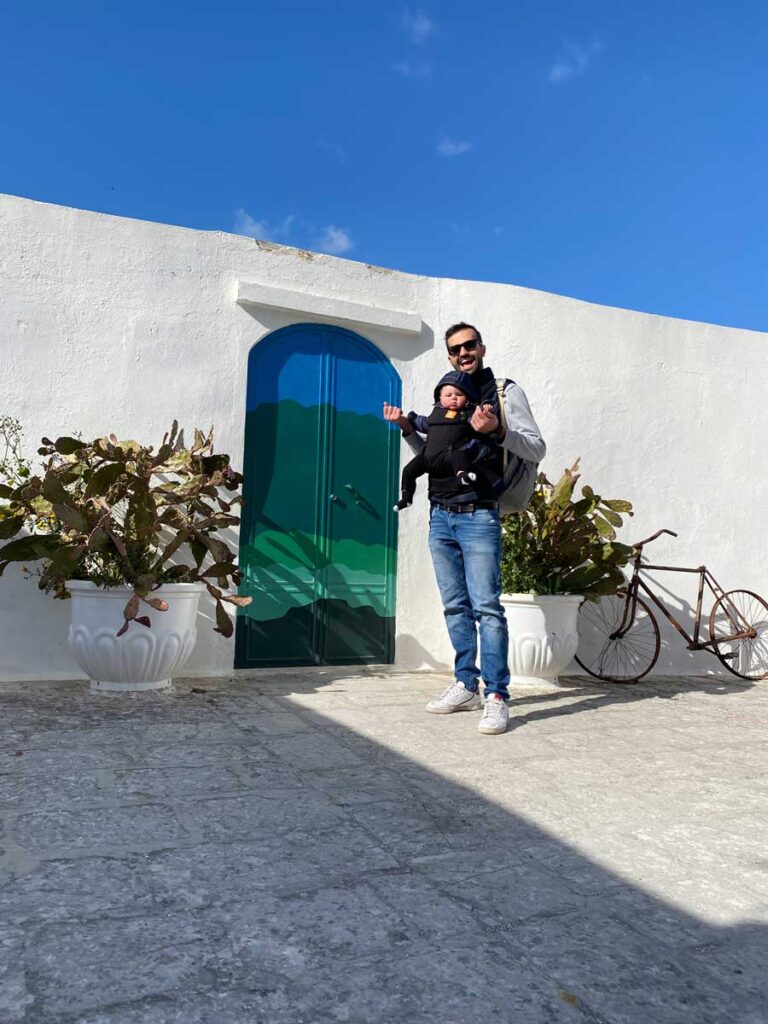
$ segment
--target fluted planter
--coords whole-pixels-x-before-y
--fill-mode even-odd
[[[163,612],[147,607],[140,613],[149,615],[151,627],[133,622],[123,636],[116,635],[124,622],[123,610],[134,590],[128,587],[100,588],[90,581],[71,581],[66,584],[71,596],[71,622],[68,638],[69,647],[76,661],[91,680],[91,689],[97,691],[141,691],[161,689],[170,686],[173,676],[179,672],[194,648],[197,634],[196,621],[199,599],[206,587],[199,583],[170,584],[153,591],[151,595],[168,602],[168,610]]]
[[[509,630],[509,661],[512,685],[534,685],[538,687],[553,687],[557,685],[558,675],[566,669],[573,659],[578,646],[577,615],[583,598],[578,595],[501,594],[501,602],[505,609]]]

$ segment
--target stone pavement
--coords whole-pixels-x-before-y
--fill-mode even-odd
[[[167,694],[91,695],[83,683],[1,684],[0,1021],[30,1024],[321,1024],[417,1024],[544,1024],[763,1024],[768,1021],[768,823],[763,809],[768,793],[768,687],[723,679],[663,679],[630,687],[592,685],[573,677],[559,692],[515,692],[510,730],[503,738],[477,735],[478,713],[428,716],[422,706],[448,679],[432,674],[317,669],[268,671],[232,680],[186,681]]]

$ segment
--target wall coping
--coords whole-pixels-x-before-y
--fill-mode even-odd
[[[302,290],[282,288],[242,280],[238,282],[236,303],[244,308],[260,307],[307,314],[318,320],[335,322],[342,321],[356,325],[373,326],[403,334],[420,335],[422,331],[422,319],[418,314],[377,305],[376,306],[355,302],[329,295],[323,295]]]

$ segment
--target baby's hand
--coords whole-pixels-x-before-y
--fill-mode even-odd
[[[384,401],[383,406],[383,416],[386,421],[398,423],[403,417],[403,413],[401,408],[392,405]]]
[[[401,408],[390,404],[385,401],[383,404],[383,418],[388,422],[395,423],[401,430],[405,436],[412,433],[413,429],[409,420],[403,413]]]
[[[493,406],[489,404],[484,404],[476,409],[470,421],[471,426],[479,433],[491,433],[499,428],[499,420],[492,410]]]

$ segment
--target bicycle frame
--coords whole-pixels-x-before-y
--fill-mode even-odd
[[[641,555],[635,557],[633,573],[627,588],[627,600],[621,623],[612,638],[624,635],[632,625],[636,611],[637,596],[641,588],[685,641],[689,650],[709,650],[714,653],[715,641],[711,639],[705,641],[700,639],[702,620],[702,607],[705,584],[717,600],[725,596],[725,592],[705,566],[694,568],[676,567],[660,565],[642,564]],[[691,636],[688,633],[640,576],[641,572],[653,571],[687,573],[699,574],[699,583],[693,632]],[[749,627],[728,637],[720,637],[718,642],[750,638],[755,632]],[[728,615],[732,625],[738,630],[738,624]]]

